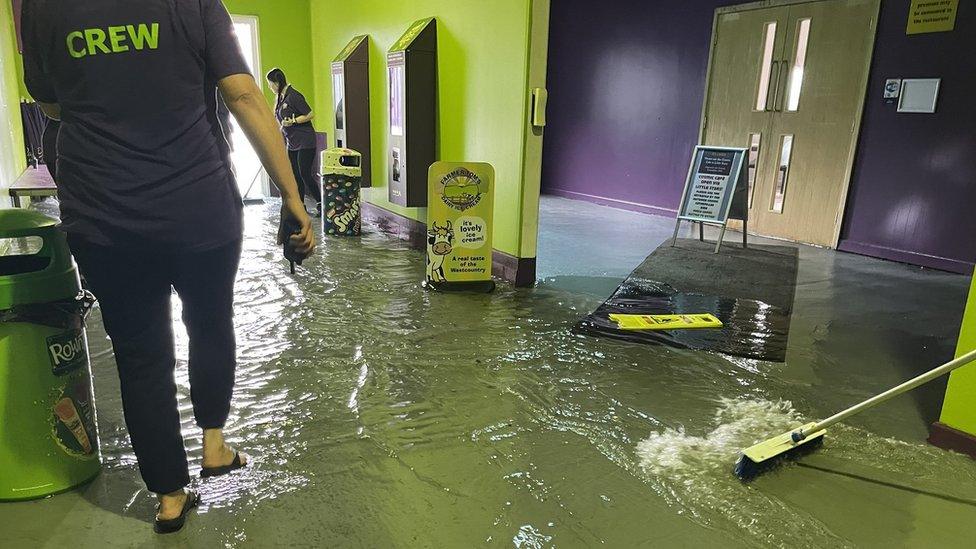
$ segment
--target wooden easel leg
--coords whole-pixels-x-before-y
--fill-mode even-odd
[[[743,220],[743,249],[747,249],[748,247],[748,224],[747,220]]]
[[[678,238],[680,227],[681,220],[677,218],[673,237],[672,240],[671,247],[675,247]]]
[[[720,252],[721,247],[726,231],[727,225],[723,224],[720,232],[714,253],[717,254]]]
[[[698,223],[699,227],[699,240],[704,243],[704,228],[705,224],[703,223]]]

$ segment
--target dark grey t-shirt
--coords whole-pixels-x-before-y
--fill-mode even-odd
[[[280,122],[287,118],[292,118],[298,116],[305,116],[313,112],[304,95],[289,85],[282,97],[276,104],[276,116]],[[289,150],[294,151],[316,148],[316,139],[314,127],[311,121],[281,128]]]
[[[241,238],[241,199],[226,155],[216,109],[215,83],[225,76],[250,73],[234,34],[232,22],[221,0],[87,0],[81,1],[25,0],[23,7],[25,82],[37,101],[61,104],[62,122],[59,143],[59,192],[64,230],[94,244],[128,247],[154,245],[179,250],[206,250]]]

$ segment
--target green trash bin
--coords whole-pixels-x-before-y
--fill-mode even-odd
[[[324,234],[334,236],[361,236],[361,207],[360,198],[362,178],[362,158],[359,152],[343,148],[332,148],[323,152],[321,158],[323,210],[322,221]]]
[[[92,480],[101,470],[90,366],[84,321],[93,301],[81,291],[79,278],[64,237],[57,228],[57,221],[32,211],[13,209],[0,211],[0,474],[0,501],[22,500],[42,497],[73,488]]]

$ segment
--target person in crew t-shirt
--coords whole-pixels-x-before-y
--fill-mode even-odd
[[[185,489],[190,481],[174,378],[175,356],[170,303],[173,288],[180,296],[189,339],[189,374],[194,417],[203,434],[202,475],[216,476],[244,466],[248,459],[225,444],[222,430],[229,414],[234,379],[236,346],[233,322],[233,288],[241,251],[242,203],[228,160],[216,109],[216,89],[254,146],[283,197],[282,217],[302,227],[290,240],[301,254],[311,254],[315,245],[310,220],[302,204],[275,118],[249,71],[236,40],[230,16],[220,0],[86,0],[82,1],[24,0],[22,13],[26,85],[49,117],[61,120],[58,183],[63,229],[82,272],[100,302],[103,320],[115,351],[126,423],[143,479],[160,503],[154,529],[162,534],[180,529],[199,497]]]

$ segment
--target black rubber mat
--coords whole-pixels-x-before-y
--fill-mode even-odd
[[[575,332],[641,343],[670,345],[675,347],[709,351],[773,362],[785,362],[797,278],[798,249],[786,246],[750,246],[747,250],[736,244],[724,244],[720,254],[713,254],[714,245],[693,240],[680,240],[675,248],[668,241],[646,259],[597,310],[577,324]],[[612,314],[687,314],[710,313],[722,320],[724,327],[719,329],[656,331],[623,331],[608,316]]]

